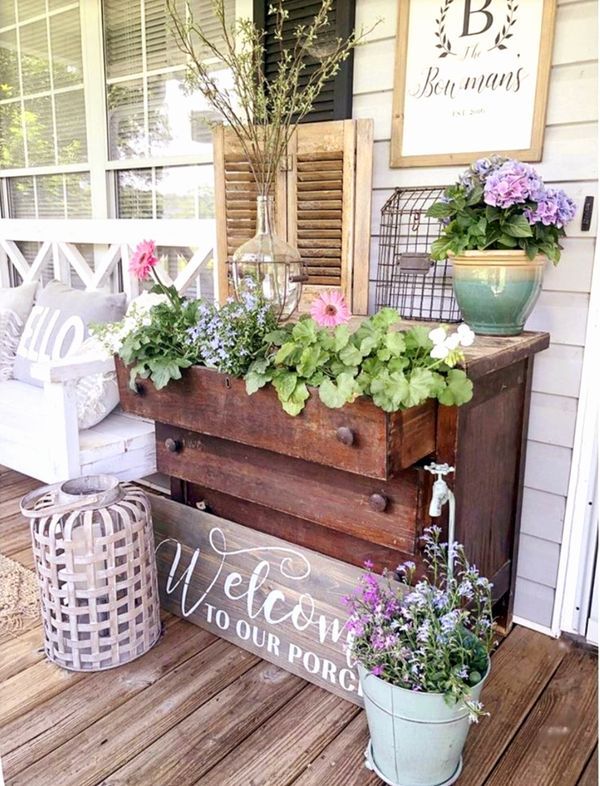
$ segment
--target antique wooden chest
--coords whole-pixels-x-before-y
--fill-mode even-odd
[[[466,353],[465,367],[475,386],[472,402],[460,408],[439,406],[435,401],[400,413],[386,414],[364,398],[337,410],[327,408],[313,395],[302,413],[294,419],[282,411],[274,390],[268,387],[248,397],[243,381],[198,366],[187,370],[182,379],[157,392],[149,381],[139,380],[134,391],[128,386],[129,370],[117,363],[123,410],[156,420],[157,469],[170,476],[173,498],[355,565],[371,558],[378,569],[393,568],[407,558],[420,563],[419,536],[431,520],[428,514],[431,477],[422,467],[429,461],[447,462],[457,469],[451,480],[457,499],[456,537],[465,544],[468,556],[494,584],[494,597],[510,610],[518,536],[533,356],[548,346],[548,334],[526,333],[513,339],[480,337]]]

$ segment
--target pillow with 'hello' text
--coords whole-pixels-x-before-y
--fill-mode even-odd
[[[83,291],[73,289],[57,281],[52,281],[42,291],[28,317],[18,345],[13,371],[13,378],[40,387],[44,384],[30,375],[32,365],[49,360],[58,360],[76,354],[89,336],[88,327],[90,323],[102,323],[119,321],[123,318],[126,308],[126,294],[108,294],[96,291]]]

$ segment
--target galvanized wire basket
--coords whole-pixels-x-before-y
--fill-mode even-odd
[[[378,266],[376,284],[376,305],[378,309],[385,306],[396,308],[403,318],[439,322],[460,322],[461,314],[453,294],[452,277],[452,265],[448,259],[438,263],[432,260],[429,253],[431,245],[440,235],[441,225],[437,219],[429,218],[426,214],[430,205],[439,199],[444,191],[443,187],[424,188],[397,188],[381,209]]]

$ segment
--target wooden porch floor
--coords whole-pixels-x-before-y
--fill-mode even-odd
[[[184,621],[165,614],[165,635],[146,656],[114,671],[83,675],[64,671],[44,660],[39,625],[32,625],[17,636],[0,637],[0,754],[7,786],[187,786],[373,786],[382,783],[361,766],[367,739],[365,716],[358,708]],[[596,657],[593,653],[517,626],[494,655],[492,672],[482,697],[492,716],[471,730],[459,786],[588,786],[598,784]],[[32,568],[28,529],[18,512],[19,497],[40,483],[0,468],[0,552]]]

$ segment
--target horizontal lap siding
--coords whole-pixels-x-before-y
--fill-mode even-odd
[[[537,165],[546,182],[564,188],[578,203],[578,213],[565,244],[562,263],[556,268],[547,266],[542,295],[527,327],[551,332],[551,347],[536,357],[532,386],[532,395],[515,610],[517,616],[543,626],[551,625],[577,407],[597,223],[597,204],[590,232],[581,231],[581,213],[585,196],[597,194],[597,2],[590,0],[559,0],[552,64],[543,160]],[[396,186],[425,186],[451,182],[464,167],[441,167],[389,169],[389,157],[397,0],[357,0],[357,26],[369,26],[380,16],[384,20],[355,53],[353,116],[374,118],[374,175],[369,310],[374,311],[380,210]]]

